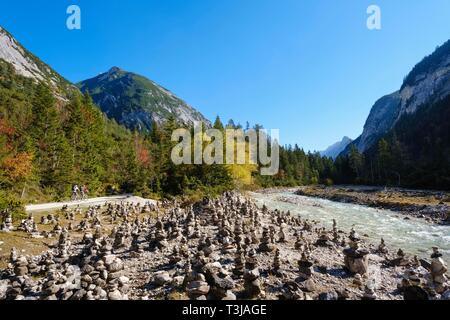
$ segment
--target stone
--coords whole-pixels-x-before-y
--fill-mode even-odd
[[[300,280],[308,280],[312,275],[314,271],[313,266],[313,264],[308,257],[305,252],[304,253],[303,251],[301,260],[298,261],[299,272],[299,276]]]
[[[327,231],[324,228],[321,232],[319,237],[315,244],[316,246],[325,247],[332,247],[333,245],[333,243],[330,238]]]
[[[415,301],[422,300],[430,300],[430,298],[428,294],[424,289],[419,286],[409,286],[404,289],[404,290],[403,294],[404,300],[411,300]]]
[[[245,264],[245,259],[240,247],[239,247],[236,253],[235,259],[234,262],[233,274],[237,276],[241,276],[244,274]]]
[[[257,265],[257,257],[256,259],[257,254],[256,250],[252,248],[248,251],[247,256],[245,262],[245,268],[251,270],[255,269]]]
[[[295,249],[301,251],[303,251],[304,247],[305,239],[304,241],[303,235],[301,232],[300,235],[297,236],[296,241],[294,245]]]
[[[359,287],[363,285],[363,280],[361,275],[357,273],[357,275],[356,273],[353,280],[353,284]]]
[[[287,241],[287,237],[285,232],[282,225],[281,227],[280,225],[280,229],[278,233],[278,242],[282,243],[286,243]]]
[[[268,228],[264,227],[263,229],[262,238],[259,245],[259,251],[264,252],[271,252],[275,250],[275,246],[273,245],[272,240],[270,236],[270,232]]]
[[[394,266],[408,266],[410,263],[409,259],[407,259],[405,254],[402,249],[399,249],[397,253],[397,257],[395,259],[391,260],[391,265]]]
[[[113,300],[117,301],[119,300],[123,300],[123,297],[120,291],[119,290],[115,290],[113,291],[108,293],[108,296],[109,300]]]
[[[352,229],[349,237],[350,241],[349,242],[350,246],[343,250],[344,256],[344,264],[347,270],[351,272],[351,273],[363,275],[367,273],[368,269],[368,254],[369,254],[368,250],[359,248],[359,243],[360,239],[356,232]]]
[[[387,254],[388,252],[388,250],[386,246],[385,242],[383,238],[381,238],[381,241],[378,247],[377,252],[383,254]]]
[[[182,286],[184,282],[184,278],[186,277],[183,276],[178,276],[174,277],[171,284],[175,287],[180,287]]]
[[[226,293],[226,296],[221,299],[224,301],[233,301],[237,300],[237,299],[236,295],[231,291],[229,289]]]
[[[365,292],[363,296],[363,300],[376,300],[377,298],[377,296],[375,292],[375,289],[372,283],[368,283],[365,287]]]
[[[123,270],[123,262],[118,258],[116,258],[112,263],[108,265],[108,271],[113,272],[117,272]]]
[[[70,298],[70,300],[82,300],[85,295],[86,295],[86,291],[83,289],[79,289],[81,290],[77,290]]]
[[[447,266],[443,259],[442,260],[442,255],[437,247],[433,247],[433,253],[431,256],[432,261],[431,262],[431,276],[434,286],[435,291],[440,294],[446,291],[448,287],[447,281],[448,281],[446,274],[448,270]]]
[[[259,270],[256,268],[252,270],[246,270],[244,274],[244,283],[245,293],[247,297],[253,299],[253,298],[257,298],[262,292],[261,285],[259,278],[260,278],[260,274]]]
[[[119,281],[120,285],[124,286],[125,285],[129,283],[130,281],[130,279],[129,278],[125,276],[121,276],[120,278],[119,276]]]
[[[450,301],[450,289],[448,290],[443,293],[442,292],[441,299],[444,300]],[[1,296],[0,294],[0,298],[1,300]]]
[[[319,295],[318,299],[321,300],[330,301],[334,301],[339,299],[339,296],[337,292],[335,291],[328,291],[330,292],[326,292],[319,294]]]
[[[157,285],[159,286],[163,286],[173,281],[173,279],[169,274],[168,272],[163,271],[155,273],[153,282]]]
[[[205,296],[209,293],[210,289],[210,287],[207,282],[199,280],[195,280],[188,284],[187,288],[187,292],[189,296],[192,300],[201,296]]]
[[[314,292],[316,289],[316,284],[314,280],[312,279],[307,279],[303,284],[304,291],[309,292]]]
[[[9,210],[5,210],[2,215],[5,216],[3,223],[0,226],[0,231],[3,232],[10,232],[14,230],[13,221],[11,213]]]
[[[272,269],[275,274],[278,274],[280,270],[281,266],[280,251],[277,247],[275,254],[273,263],[272,268]]]

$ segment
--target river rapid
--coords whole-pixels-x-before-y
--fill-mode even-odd
[[[376,209],[354,204],[340,203],[322,199],[312,198],[296,195],[291,192],[275,192],[273,193],[249,193],[259,206],[265,205],[271,210],[277,209],[290,212],[306,219],[318,221],[324,227],[331,228],[333,219],[335,219],[339,229],[349,232],[352,227],[361,235],[368,235],[368,242],[377,245],[383,237],[389,248],[396,251],[401,247],[407,254],[416,255],[429,260],[433,245],[439,247],[445,261],[450,262],[450,226],[443,226],[429,223],[422,219],[412,218],[406,221],[404,216],[389,210]]]

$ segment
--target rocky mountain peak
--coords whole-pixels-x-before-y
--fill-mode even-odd
[[[122,69],[116,66],[113,67],[107,72],[111,74],[116,73],[123,71]]]
[[[335,159],[349,144],[353,141],[350,137],[344,136],[342,140],[338,142],[337,142],[329,147],[324,151],[320,152],[322,156],[324,156],[329,157]]]
[[[177,121],[186,124],[191,124],[197,121],[200,121],[210,125],[210,123],[205,117],[192,107],[168,90],[147,78],[143,76],[130,72],[124,70],[118,67],[112,67],[110,70],[94,78],[83,81],[78,84],[79,88],[84,92],[89,92],[95,102],[107,116],[130,129],[135,130],[149,130],[154,122],[160,124],[166,121],[170,116],[174,116]]]

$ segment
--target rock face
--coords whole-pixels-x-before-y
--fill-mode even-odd
[[[39,80],[43,80],[45,77],[43,70],[41,70],[34,60],[18,42],[5,30],[0,27],[0,58],[10,63],[14,66],[15,71],[19,74],[26,77],[35,79]]]
[[[399,116],[401,107],[401,96],[399,92],[395,92],[386,96],[385,96],[378,100],[372,108],[364,127],[364,130],[361,136],[354,142],[360,152],[364,152],[365,151],[376,142],[393,127]]]
[[[417,64],[407,77],[403,85],[400,90],[385,96],[378,100],[373,107],[367,120],[362,135],[351,144],[356,146],[360,152],[365,152],[394,127],[403,115],[415,113],[421,106],[435,103],[450,95],[450,39],[430,55]],[[349,153],[350,148],[349,146],[342,152],[345,154]]]
[[[68,90],[75,90],[77,89],[73,86],[48,66],[27,50],[9,33],[0,26],[0,59],[5,61],[12,65],[16,73],[19,75],[39,81],[45,82],[52,86],[58,94],[57,96],[63,95]]]
[[[160,124],[173,115],[178,122],[187,124],[191,124],[195,121],[200,121],[209,125],[211,123],[204,116],[172,93],[154,82],[140,75],[122,70],[117,67],[113,67],[109,71],[94,78],[83,81],[78,84],[81,91],[90,93],[94,101],[109,118],[115,119],[118,123],[123,125],[130,129],[145,130],[149,130],[153,122]]]

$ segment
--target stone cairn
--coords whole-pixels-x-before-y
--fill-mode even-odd
[[[301,258],[298,262],[299,274],[299,279],[300,281],[304,281],[310,279],[314,273],[313,264],[305,251],[304,251]]]
[[[337,223],[335,219],[333,219],[333,226],[332,231],[333,237],[332,241],[336,244],[338,244],[340,243],[340,239],[339,234],[337,227]]]
[[[442,258],[442,255],[437,247],[433,247],[433,252],[431,256],[431,264],[430,268],[432,283],[435,291],[439,294],[443,293],[449,289],[448,279],[447,278],[446,273],[448,270],[447,266],[445,262]]]
[[[383,254],[388,254],[388,252],[389,252],[385,243],[385,241],[382,237],[381,240],[381,241],[379,245],[378,246],[377,252]]]
[[[281,270],[281,265],[280,250],[277,248],[275,252],[275,254],[272,266],[272,270],[273,274],[279,276],[281,275],[280,268]]]
[[[240,245],[238,245],[237,250],[235,256],[233,274],[236,275],[238,277],[242,276],[244,274],[245,264],[245,258]]]
[[[0,226],[0,231],[3,232],[10,232],[14,230],[12,215],[11,215],[10,211],[6,210],[2,215],[5,217],[4,220]]]
[[[260,279],[260,274],[259,270],[256,266],[254,269],[250,270],[246,270],[244,274],[244,280],[245,296],[250,299],[255,299],[259,297],[262,293],[262,291]]]
[[[320,232],[320,235],[318,239],[315,244],[316,246],[325,247],[331,247],[334,245],[329,236],[327,231],[326,231],[324,227]]]
[[[206,199],[194,205],[181,206],[180,202],[165,202],[159,206],[121,203],[89,208],[85,213],[67,210],[61,215],[66,221],[47,215],[41,222],[52,226],[50,237],[58,237],[57,243],[47,253],[34,257],[22,255],[15,250],[11,251],[10,262],[5,270],[0,270],[0,300],[4,298],[1,290],[5,283],[8,289],[4,297],[8,299],[92,300],[157,299],[177,294],[182,298],[201,300],[209,299],[222,300],[277,298],[333,300],[351,298],[373,300],[386,297],[387,290],[375,286],[371,279],[366,279],[368,250],[360,248],[360,238],[353,229],[350,234],[349,246],[344,251],[346,269],[355,274],[352,278],[342,277],[332,286],[323,279],[334,276],[327,260],[322,258],[324,253],[337,257],[340,253],[336,249],[344,240],[334,220],[332,230],[321,229],[315,221],[308,221],[279,210],[273,212],[266,207],[258,209],[255,204],[236,193],[230,192],[217,199]],[[419,259],[394,271],[402,270],[406,273],[398,288],[405,297],[424,296],[440,299],[450,296],[446,265],[436,247],[429,263]],[[73,230],[84,231],[83,240],[71,239],[67,223],[73,223],[74,214],[81,220],[80,227]],[[282,262],[281,257],[296,257],[298,270],[286,261]],[[30,218],[20,224],[28,232],[35,228]],[[388,254],[383,239],[376,252]],[[348,290],[335,287],[348,285],[357,284]],[[109,236],[104,231],[114,226]],[[1,229],[7,229],[4,222]],[[398,257],[405,257],[401,251]],[[135,277],[131,283],[129,277]]]
[[[69,233],[67,229],[64,229],[62,233],[60,234],[57,247],[57,254],[58,262],[61,263],[66,262],[70,255],[71,242],[69,237]]]
[[[343,251],[345,257],[344,260],[345,267],[352,273],[362,275],[366,274],[368,270],[368,259],[367,255],[369,254],[368,250],[359,248],[360,237],[352,227],[349,238],[349,247]]]
[[[391,260],[391,265],[396,266],[407,266],[410,264],[410,260],[406,257],[406,255],[402,249],[400,248],[397,253],[397,257],[395,259]]]
[[[262,236],[259,247],[259,251],[264,252],[271,252],[275,250],[275,247],[271,241],[270,232],[268,228],[264,227],[263,230]]]

